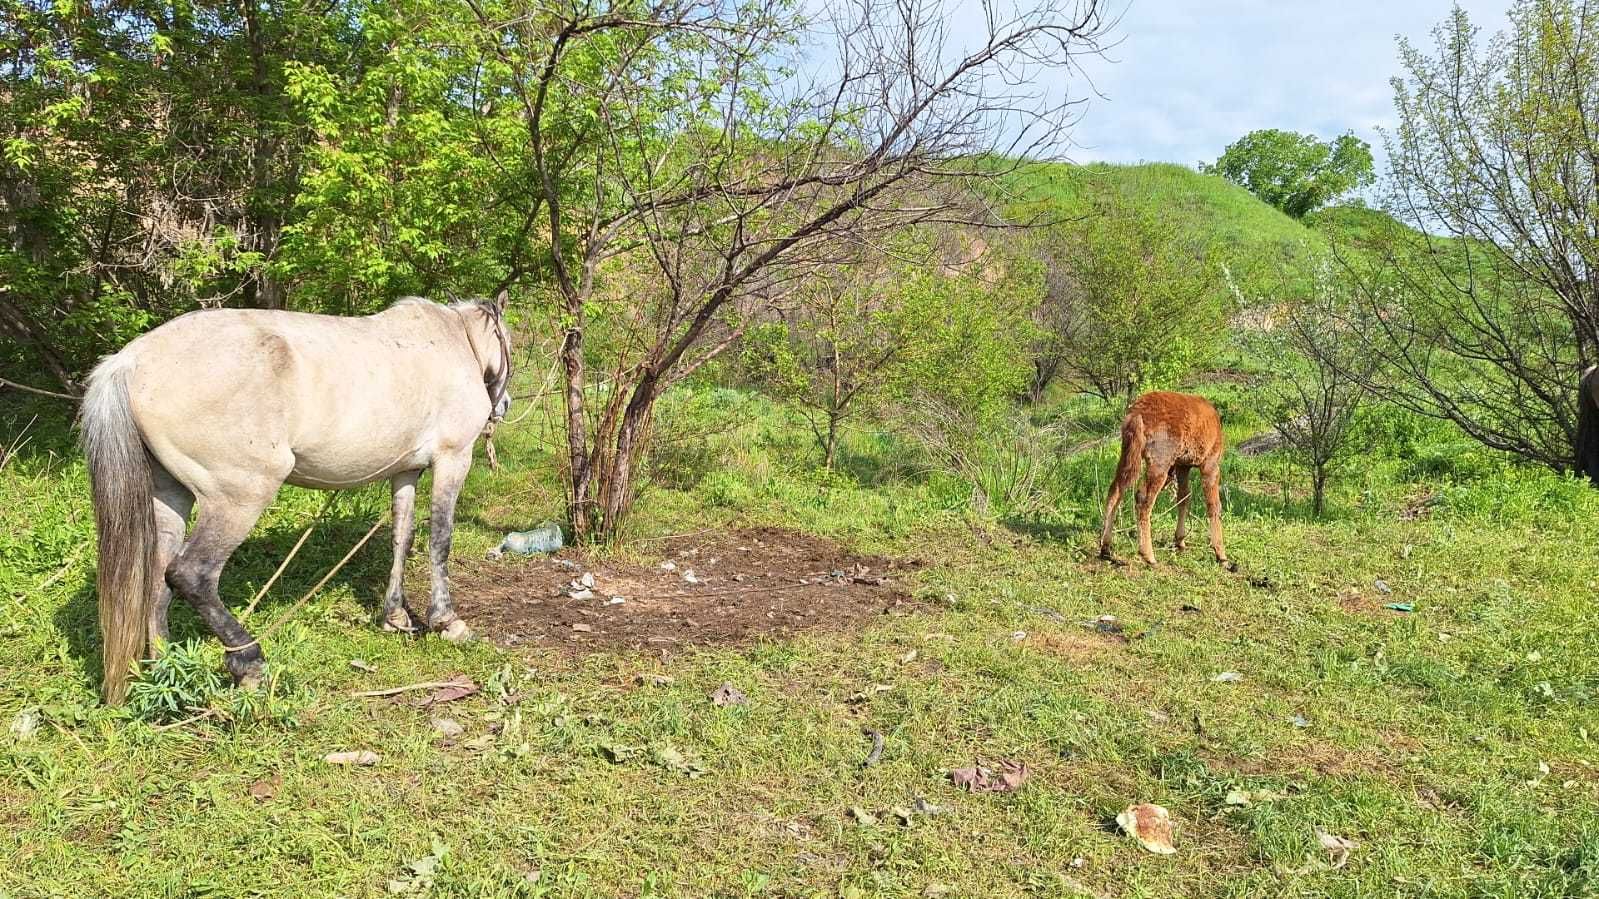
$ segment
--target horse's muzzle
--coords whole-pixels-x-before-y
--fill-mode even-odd
[[[495,420],[503,419],[508,412],[511,404],[511,400],[508,394],[500,398],[494,405],[492,416]]]

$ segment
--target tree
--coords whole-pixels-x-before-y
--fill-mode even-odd
[[[1357,421],[1378,366],[1347,326],[1356,311],[1347,287],[1341,283],[1330,259],[1315,268],[1311,295],[1281,304],[1281,320],[1259,340],[1259,356],[1266,361],[1271,378],[1264,393],[1276,421],[1274,429],[1311,475],[1313,514],[1321,516],[1325,505],[1325,489],[1330,477],[1356,447]]]
[[[1249,190],[1263,201],[1296,218],[1301,218],[1357,188],[1374,182],[1374,164],[1369,145],[1352,134],[1345,134],[1329,142],[1322,142],[1312,135],[1273,129],[1253,131],[1227,147],[1214,164],[1199,166],[1203,172],[1220,176]]]
[[[0,364],[42,367],[67,387],[100,354],[162,320],[201,305],[239,304],[279,307],[287,303],[284,286],[271,269],[299,179],[301,152],[310,135],[285,92],[285,70],[293,59],[355,68],[367,59],[347,16],[298,0],[164,4],[3,0],[0,6],[0,333]]]
[[[1092,199],[1093,214],[1053,227],[1045,248],[1046,292],[1038,322],[1050,330],[1045,340],[1049,361],[1075,381],[1107,400],[1128,400],[1139,390],[1180,380],[1214,350],[1224,329],[1227,297],[1214,250],[1204,239],[1111,189],[1099,192]]]
[[[991,220],[967,211],[965,184],[995,183],[1017,164],[1009,160],[1052,151],[1077,102],[1030,86],[1045,69],[1070,69],[1079,53],[1092,52],[1107,23],[1096,0],[1077,0],[1066,13],[1047,7],[1007,10],[985,3],[985,26],[962,54],[951,45],[942,9],[916,0],[859,0],[841,5],[826,28],[837,39],[835,72],[817,84],[803,84],[777,66],[805,25],[783,0],[728,4],[712,0],[547,4],[472,0],[489,66],[522,116],[533,184],[499,198],[522,212],[537,208],[542,227],[534,241],[548,245],[549,303],[561,328],[570,519],[580,540],[617,535],[635,496],[634,473],[646,443],[656,401],[667,390],[733,344],[767,308],[789,296],[808,276],[917,222]],[[603,394],[591,388],[589,334],[597,330],[613,349]]]
[[[1388,210],[1397,219],[1373,230],[1364,246],[1341,249],[1347,268],[1359,280],[1362,311],[1356,332],[1394,375],[1383,388],[1384,397],[1414,412],[1448,420],[1484,445],[1563,471],[1573,467],[1576,421],[1574,382],[1579,372],[1599,359],[1599,168],[1599,131],[1599,4],[1588,0],[1519,0],[1510,11],[1510,30],[1485,41],[1460,8],[1436,29],[1433,54],[1401,41],[1405,75],[1393,81],[1398,125],[1389,140]]]

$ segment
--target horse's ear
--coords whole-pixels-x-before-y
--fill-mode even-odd
[[[494,299],[494,304],[499,314],[503,315],[507,308],[509,295],[508,288],[502,288],[496,295]]]

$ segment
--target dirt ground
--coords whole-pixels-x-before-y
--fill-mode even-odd
[[[569,547],[549,557],[515,557],[460,566],[452,576],[456,609],[480,637],[501,646],[538,645],[578,653],[609,649],[671,650],[693,646],[739,644],[806,631],[855,629],[876,616],[907,611],[913,603],[901,582],[918,564],[855,554],[825,539],[782,529],[762,528],[674,537],[643,545],[654,551],[645,565],[595,560],[583,551]]]

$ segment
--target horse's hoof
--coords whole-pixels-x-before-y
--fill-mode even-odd
[[[453,643],[462,643],[472,638],[471,628],[461,618],[455,618],[449,624],[439,631],[439,635],[444,639]]]
[[[1236,562],[1229,560],[1222,560],[1220,563],[1225,570],[1232,573],[1238,572],[1239,568]]]
[[[398,607],[386,614],[382,626],[382,631],[394,633],[412,633],[415,629],[408,613],[402,608]]]
[[[224,656],[224,664],[238,687],[253,690],[259,688],[263,681],[265,668],[265,662],[257,647],[237,653],[229,653]]]

